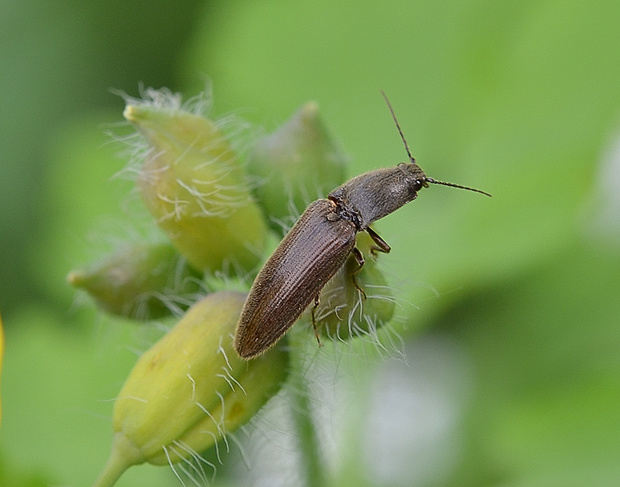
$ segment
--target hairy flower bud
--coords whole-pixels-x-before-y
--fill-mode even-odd
[[[249,420],[279,389],[288,371],[287,354],[277,347],[251,363],[243,360],[233,351],[232,336],[245,299],[245,294],[223,291],[209,295],[190,308],[177,325],[139,359],[118,396],[114,407],[113,420],[114,438],[111,456],[95,487],[111,486],[130,465],[146,462],[158,465],[167,464],[187,459],[205,450]]]
[[[373,254],[372,247],[374,243],[369,235],[365,231],[357,234],[356,247],[364,254],[365,262],[361,270],[354,254],[350,255],[345,264],[324,287],[321,291],[319,305],[315,312],[316,325],[319,332],[326,336],[343,340],[362,335],[373,334],[393,317],[395,306],[391,293],[386,280],[376,262],[377,256]]]
[[[317,103],[309,102],[304,105],[286,122],[277,130],[259,141],[248,156],[247,167],[248,172],[257,177],[260,183],[253,190],[272,227],[281,234],[291,216],[299,215],[310,202],[325,195],[344,181],[345,173],[345,158],[336,146],[326,129],[319,116]]]
[[[169,315],[172,310],[182,310],[188,308],[185,304],[201,290],[199,273],[190,267],[169,242],[163,243],[128,243],[88,269],[71,271],[67,278],[72,286],[86,290],[101,308],[113,314],[138,319],[148,320]]]
[[[212,120],[176,107],[164,107],[145,102],[126,105],[124,117],[133,123],[148,143],[149,148],[139,172],[138,183],[142,197],[148,209],[179,251],[197,269],[215,271],[238,271],[242,274],[254,268],[262,255],[266,239],[267,229],[259,207],[253,200],[247,178],[232,147]]]

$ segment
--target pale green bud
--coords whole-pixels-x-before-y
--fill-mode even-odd
[[[345,264],[324,287],[321,291],[319,305],[315,311],[316,326],[320,333],[331,338],[337,338],[343,340],[362,335],[374,335],[376,330],[391,320],[394,314],[395,306],[391,291],[383,274],[379,268],[376,261],[379,254],[374,255],[371,249],[374,243],[369,235],[365,231],[357,234],[356,245],[365,257],[365,263],[361,269],[354,255],[350,255]]]
[[[317,103],[309,102],[304,105],[286,122],[277,130],[259,141],[248,156],[247,171],[258,178],[259,182],[254,190],[256,197],[274,229],[281,234],[291,218],[300,214],[311,201],[324,196],[343,182],[345,177],[345,157],[336,146],[320,118]]]
[[[105,258],[87,269],[71,271],[67,278],[70,284],[77,288],[81,288],[88,292],[100,307],[110,313],[130,318],[147,320],[170,315],[172,311],[184,310],[201,289],[199,273],[190,267],[171,244],[167,243],[127,243]]]
[[[181,461],[207,449],[245,423],[278,391],[288,372],[288,356],[280,347],[271,350],[259,358],[249,362],[240,358],[233,349],[233,335],[246,295],[224,291],[211,294],[194,305],[171,331],[140,357],[116,399],[113,415],[114,436],[111,456],[95,487],[110,487],[130,465],[147,462],[158,465]]]
[[[233,149],[212,120],[186,111],[144,103],[128,105],[124,112],[125,118],[133,123],[146,140],[150,148],[141,167],[138,178],[138,185],[143,199],[148,209],[179,251],[197,269],[215,271],[238,271],[242,274],[252,269],[258,264],[265,245],[267,229],[259,207],[253,200],[247,178]]]

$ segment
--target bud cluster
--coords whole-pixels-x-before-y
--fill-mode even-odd
[[[279,130],[256,141],[243,163],[218,122],[207,117],[203,111],[182,106],[178,98],[166,91],[147,91],[149,100],[129,100],[123,115],[135,127],[147,149],[137,151],[143,156],[135,179],[142,201],[168,241],[155,243],[131,242],[87,269],[70,272],[68,279],[73,286],[86,290],[101,308],[113,314],[134,318],[151,319],[186,310],[177,325],[140,357],[116,399],[113,416],[114,439],[111,456],[95,486],[108,487],[131,465],[146,462],[159,465],[185,461],[206,450],[248,421],[280,388],[288,373],[288,352],[285,341],[255,360],[244,361],[233,350],[233,335],[246,295],[224,290],[208,292],[213,276],[253,278],[263,258],[270,229],[279,234],[313,200],[323,196],[345,180],[345,160],[320,120],[316,103],[305,104]],[[343,339],[372,333],[391,318],[394,310],[384,277],[377,268],[370,238],[360,233],[357,246],[367,259],[362,269],[352,257],[324,288],[316,314],[318,328],[325,336]]]

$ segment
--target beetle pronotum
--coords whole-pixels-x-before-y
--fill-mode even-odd
[[[234,347],[241,357],[251,359],[261,354],[276,343],[294,323],[313,300],[317,300],[321,290],[331,277],[342,267],[350,253],[354,252],[360,266],[365,262],[355,246],[356,234],[362,231],[367,231],[376,245],[375,250],[388,253],[390,246],[369,227],[372,223],[386,216],[416,198],[419,190],[433,184],[448,186],[476,192],[489,196],[486,192],[469,187],[436,180],[426,176],[412,155],[387,96],[382,92],[408,154],[409,162],[399,164],[395,167],[374,170],[355,177],[334,190],[324,199],[320,199],[310,204],[267,261],[256,278],[243,308],[235,334]]]

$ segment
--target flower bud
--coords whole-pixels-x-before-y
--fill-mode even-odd
[[[158,465],[181,461],[205,450],[249,420],[279,389],[288,371],[287,354],[277,347],[258,359],[249,362],[240,358],[234,351],[232,336],[245,300],[245,294],[221,291],[207,296],[190,308],[177,325],[138,360],[116,400],[113,415],[114,438],[111,456],[95,487],[109,487],[131,465],[147,462]]]
[[[146,140],[150,148],[140,169],[137,182],[143,199],[148,209],[179,251],[197,269],[204,270],[246,273],[257,265],[265,245],[267,229],[259,207],[253,200],[246,176],[240,165],[236,154],[213,121],[178,108],[163,107],[145,103],[128,104],[124,112],[125,118],[134,124]]]
[[[201,290],[199,273],[190,267],[171,244],[167,243],[127,243],[89,269],[71,271],[67,278],[69,283],[75,287],[85,289],[101,308],[113,314],[136,319],[148,320],[170,315],[172,310],[188,308],[184,303],[190,300]]]
[[[283,125],[273,133],[259,141],[248,156],[247,167],[248,172],[259,179],[259,183],[253,191],[271,225],[279,233],[283,232],[283,223],[300,214],[311,201],[324,196],[344,181],[345,173],[345,158],[336,146],[319,117],[317,103],[309,102],[304,105]]]
[[[373,334],[379,328],[391,320],[394,313],[395,305],[386,280],[376,263],[376,256],[371,249],[374,243],[369,235],[365,231],[357,234],[356,245],[364,256],[365,262],[361,270],[354,254],[350,255],[345,264],[324,287],[321,291],[319,305],[315,311],[316,326],[320,333],[331,338],[344,340],[361,335]]]

